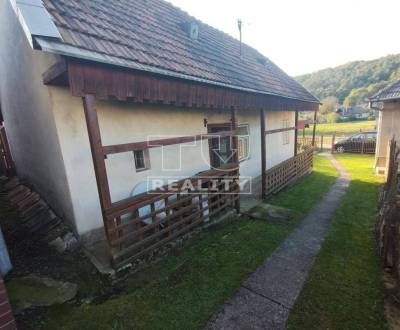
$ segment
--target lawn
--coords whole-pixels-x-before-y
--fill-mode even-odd
[[[344,135],[348,136],[357,133],[361,131],[372,131],[376,130],[376,120],[368,121],[364,120],[362,121],[356,121],[339,123],[325,124],[317,124],[317,129],[316,134],[318,135],[331,136],[335,133],[337,136]],[[306,130],[306,135],[312,135],[312,126]]]
[[[311,271],[308,279],[291,313],[288,324],[288,329],[385,329],[386,325],[384,315],[382,274],[379,259],[376,253],[373,235],[373,226],[378,212],[377,207],[378,194],[382,179],[373,173],[373,156],[357,155],[337,155],[336,157],[351,174],[352,179],[348,193],[336,213],[333,224]]]
[[[296,185],[285,190],[271,200],[274,204],[290,208],[295,211],[295,221],[283,223],[255,220],[250,220],[246,217],[234,218],[227,223],[222,223],[203,232],[199,238],[175,254],[167,257],[161,262],[133,276],[124,284],[121,292],[100,302],[82,305],[67,304],[44,311],[38,319],[28,325],[33,329],[119,329],[202,329],[209,319],[227,299],[233,295],[243,281],[262,264],[265,260],[297,225],[299,221],[323,195],[334,181],[337,173],[326,158],[316,156],[314,172]]]

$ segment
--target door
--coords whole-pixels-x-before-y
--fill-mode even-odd
[[[231,147],[231,137],[227,137],[217,138],[217,137],[209,140],[210,164],[212,168],[218,168],[225,164],[232,163],[234,159],[233,154]],[[208,125],[208,132],[209,134],[225,131],[230,131],[231,127],[229,123],[223,124],[212,124]]]

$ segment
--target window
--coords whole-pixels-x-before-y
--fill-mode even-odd
[[[250,154],[249,149],[249,126],[247,125],[241,125],[237,127],[238,143],[238,155],[239,161],[242,161],[248,159]]]
[[[351,138],[352,141],[358,141],[363,139],[364,138],[364,134],[355,134],[357,135],[353,135]]]
[[[289,144],[290,141],[289,136],[289,131],[283,131],[282,134],[282,141],[283,145],[285,145]],[[290,120],[286,119],[282,121],[282,128],[284,129],[289,128],[289,121]]]
[[[134,155],[135,167],[137,172],[146,170],[150,168],[149,155],[147,148],[146,150],[142,150],[134,151]]]

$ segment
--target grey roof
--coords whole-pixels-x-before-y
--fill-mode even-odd
[[[369,101],[374,102],[380,102],[385,101],[396,100],[400,99],[400,80],[397,81],[387,86],[379,91],[371,97],[370,96]]]
[[[280,96],[315,103],[320,102],[302,86],[259,52],[245,44],[240,58],[240,42],[226,34],[197,20],[173,5],[162,0],[43,0],[44,4],[62,36],[62,40],[51,38],[35,38],[43,50],[74,57],[168,75],[227,87]],[[199,35],[196,41],[190,37],[185,27],[192,22],[199,26]]]

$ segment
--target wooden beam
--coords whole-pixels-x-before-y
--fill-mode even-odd
[[[296,130],[296,127],[290,127],[288,128],[284,128],[271,130],[265,131],[266,136],[267,135],[274,134],[276,133],[289,131]]]
[[[316,131],[317,115],[317,111],[315,111],[314,114],[313,130],[312,139],[312,146],[315,147],[315,139]]]
[[[67,72],[67,65],[65,59],[62,58],[50,67],[47,71],[42,74],[43,83],[46,85],[68,85]]]
[[[261,197],[264,198],[266,193],[266,142],[265,121],[265,113],[263,109],[260,109],[260,121],[261,141],[261,168],[262,188]]]
[[[99,197],[101,206],[104,225],[104,228],[109,242],[115,239],[114,234],[110,234],[110,230],[115,227],[115,222],[107,220],[106,213],[107,209],[111,208],[112,204],[105,162],[104,156],[102,150],[102,146],[100,130],[95,104],[95,99],[93,95],[87,95],[83,97],[83,103],[91,150],[93,162]]]
[[[299,114],[296,110],[295,113],[295,122],[294,139],[294,156],[296,156],[298,152],[297,150],[298,148],[297,139],[298,141],[298,122]]]
[[[149,103],[171,105],[175,107],[194,108],[229,109],[234,108],[238,111],[245,111],[263,108],[267,111],[285,111],[289,110],[306,111],[315,111],[318,107],[318,103],[287,98],[282,96],[271,95],[212,85],[184,79],[180,79],[123,68],[96,63],[68,59],[68,79],[71,92],[73,96],[83,96],[87,94],[94,94],[97,99],[127,101],[137,103]]]
[[[224,131],[208,134],[201,134],[193,136],[178,137],[139,142],[123,144],[106,146],[102,147],[103,153],[105,155],[134,151],[142,150],[164,146],[174,145],[199,141],[211,139],[219,137],[222,138],[222,137],[233,136],[235,135],[236,131]]]
[[[237,164],[237,177],[239,180],[240,174],[239,154],[238,145],[238,138],[237,134],[236,134],[232,136],[232,152],[234,153],[233,158],[235,164]],[[236,132],[237,130],[237,121],[236,110],[233,108],[231,108],[231,131]],[[239,214],[240,212],[240,200],[238,197],[235,201],[235,208],[237,213]]]

